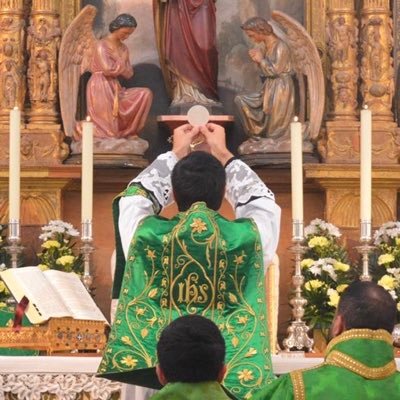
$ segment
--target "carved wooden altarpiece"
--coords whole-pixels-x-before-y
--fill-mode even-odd
[[[400,154],[399,147],[399,131],[392,112],[392,102],[394,94],[394,73],[392,53],[393,47],[393,25],[390,0],[364,0],[362,3],[354,0],[324,0],[316,2],[307,0],[307,27],[316,42],[324,63],[328,89],[327,115],[325,128],[322,133],[318,148],[324,164],[305,166],[305,173],[307,178],[318,183],[326,191],[325,217],[328,221],[351,232],[355,239],[359,233],[359,166],[360,134],[359,111],[365,104],[372,110],[373,120],[372,150],[373,154],[373,201],[372,218],[374,227],[397,218],[397,200],[400,183],[398,178],[400,171],[398,163]],[[395,10],[399,7],[396,1]]]

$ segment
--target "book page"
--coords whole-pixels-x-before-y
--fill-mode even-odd
[[[0,275],[18,303],[24,295],[29,299],[29,303],[25,313],[31,323],[42,323],[52,317],[71,317],[71,314],[60,296],[49,283],[45,277],[44,273],[37,267],[22,267],[18,268],[10,268],[0,273]]]
[[[101,321],[107,322],[106,319],[81,281],[78,275],[55,270],[48,270],[44,272],[44,274],[49,282],[62,298],[66,306],[74,319],[79,319]]]

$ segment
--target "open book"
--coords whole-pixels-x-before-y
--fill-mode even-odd
[[[34,324],[39,324],[44,322],[51,318],[71,317],[75,319],[83,320],[102,321],[107,322],[104,316],[90,295],[85,288],[79,277],[75,274],[54,270],[41,271],[38,267],[22,267],[18,268],[11,268],[0,272],[0,276],[18,303],[25,295],[29,301],[25,313],[30,322]]]

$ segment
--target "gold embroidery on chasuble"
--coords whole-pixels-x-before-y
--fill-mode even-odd
[[[243,220],[238,223],[226,220],[217,213],[206,208],[204,204],[198,203],[187,211],[170,220],[154,217],[146,218],[135,236],[135,246],[131,246],[128,259],[134,256],[134,262],[127,264],[120,299],[117,317],[123,319],[123,326],[113,328],[108,346],[113,349],[109,359],[103,358],[100,371],[104,373],[110,370],[121,371],[151,367],[156,364],[156,346],[160,333],[170,321],[182,315],[199,314],[213,320],[221,330],[227,346],[227,372],[224,384],[235,395],[241,398],[250,398],[255,389],[260,389],[272,376],[266,318],[264,275],[262,265],[262,254],[258,232],[251,220]],[[132,369],[127,364],[132,364],[138,362]]]

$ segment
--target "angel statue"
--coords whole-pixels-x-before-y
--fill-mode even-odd
[[[64,128],[67,135],[73,138],[71,146],[73,153],[81,153],[81,138],[82,124],[75,119],[80,76],[88,70],[92,74],[86,87],[87,112],[94,124],[94,153],[107,153],[143,155],[148,146],[147,142],[137,136],[144,127],[152,102],[152,92],[147,88],[123,88],[118,80],[119,76],[128,80],[134,73],[130,62],[128,49],[123,42],[135,31],[137,23],[134,17],[128,14],[122,14],[116,17],[109,25],[109,34],[100,40],[96,39],[93,32],[93,23],[97,10],[94,6],[87,5],[76,17],[65,32],[61,45],[60,54],[60,99]]]
[[[315,140],[319,134],[323,114],[325,93],[323,72],[319,56],[315,45],[305,29],[296,21],[282,12],[274,11],[270,22],[260,17],[254,17],[246,21],[241,27],[250,40],[255,43],[255,47],[249,50],[249,56],[258,66],[261,72],[262,87],[255,93],[237,95],[235,101],[243,127],[249,139],[240,145],[239,153],[243,155],[258,153],[288,153],[290,149],[290,125],[295,115],[296,105],[296,98],[300,97],[299,114],[300,121],[304,121],[305,100],[306,96],[305,89],[304,74],[307,78],[310,101],[310,122],[304,125],[303,142],[304,151],[312,152],[314,147],[310,140]],[[300,96],[296,96],[295,89],[297,85],[300,89]],[[299,81],[295,86],[295,79]]]

